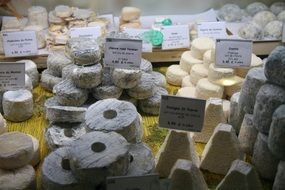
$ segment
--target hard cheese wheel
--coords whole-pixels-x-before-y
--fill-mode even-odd
[[[49,91],[52,91],[54,86],[62,81],[62,78],[53,76],[54,75],[51,75],[48,69],[47,69],[43,71],[41,75],[41,86],[45,89]]]
[[[115,85],[121,88],[125,89],[129,89],[135,87],[139,82],[142,74],[143,73],[139,70],[123,69],[115,68],[112,73],[112,79]]]
[[[166,74],[166,78],[167,82],[173,85],[177,86],[181,86],[182,83],[182,79],[189,74],[185,71],[181,69],[182,68],[178,65],[170,65],[172,66],[168,67]]]
[[[33,144],[32,140],[28,135],[18,132],[8,132],[10,133],[5,133],[1,135],[0,136],[0,168],[10,170],[8,169],[13,169],[20,168],[28,164],[31,160],[34,154]]]
[[[207,68],[202,64],[197,64],[193,66],[190,73],[190,80],[192,84],[197,85],[198,81],[203,78],[207,78],[208,74],[208,68]]]
[[[198,59],[202,60],[203,58],[204,53],[208,50],[210,50],[214,47],[215,43],[211,38],[203,37],[199,38],[198,38],[192,41],[191,46],[191,52],[192,56]]]
[[[184,52],[181,56],[180,62],[179,64],[181,68],[182,69],[187,72],[190,73],[192,67],[196,64],[202,64],[203,62],[203,61],[192,56],[192,52],[191,51],[188,51]]]
[[[196,89],[195,96],[198,98],[204,99],[206,100],[210,98],[211,97],[222,98],[224,89],[223,87],[212,83],[206,78],[199,80],[197,84]]]

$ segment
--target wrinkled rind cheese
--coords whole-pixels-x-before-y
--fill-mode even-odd
[[[276,20],[276,16],[271,12],[267,11],[262,11],[258,13],[253,17],[253,22],[254,22],[259,25],[259,26],[263,28],[264,27],[270,22],[274,20]]]
[[[186,76],[188,76],[188,72],[185,71],[181,69],[182,68],[178,65],[172,65],[169,67],[168,68],[166,72],[166,78],[167,82],[173,85],[177,86],[181,86],[182,82],[182,79]]]
[[[263,38],[263,28],[259,25],[254,22],[250,22],[245,24],[241,27],[240,27],[238,32],[239,36],[245,39],[258,40],[262,40]]]
[[[254,2],[252,3],[248,5],[247,4],[246,10],[249,15],[253,16],[257,13],[263,11],[265,11],[269,9],[268,6],[261,2]]]
[[[190,73],[192,67],[196,64],[202,64],[203,62],[202,60],[194,58],[191,51],[185,51],[182,55],[180,61],[179,66],[180,64],[181,69],[182,69],[186,72]]]
[[[264,29],[264,36],[270,38],[277,39],[281,39],[282,35],[282,29],[283,23],[279,21],[275,20],[276,21],[272,21],[267,24]]]
[[[45,70],[41,73],[41,86],[45,89],[49,91],[52,91],[54,86],[62,81],[62,78],[53,76],[54,75],[51,75],[49,70],[47,69]]]
[[[252,54],[251,59],[251,63],[249,68],[237,68],[235,69],[236,73],[236,75],[240,77],[245,78],[247,74],[250,69],[258,67],[262,67],[263,66],[263,62],[261,58],[258,57],[254,54]]]
[[[115,85],[121,88],[125,89],[129,89],[134,87],[137,86],[139,82],[142,75],[142,73],[140,70],[136,70],[126,69],[114,68],[112,72],[112,79]]]
[[[221,19],[227,21],[227,22],[231,22],[240,21],[242,18],[242,11],[238,5],[232,4],[226,4],[219,10],[218,15]]]

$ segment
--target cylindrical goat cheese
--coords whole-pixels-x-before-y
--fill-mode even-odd
[[[198,38],[192,41],[191,46],[191,53],[194,58],[202,60],[203,58],[204,53],[208,50],[210,50],[214,47],[215,43],[211,38],[203,37],[199,38]]]
[[[224,89],[223,87],[212,83],[206,78],[204,78],[199,80],[196,87],[196,91],[195,96],[198,98],[204,99],[206,100],[210,98],[210,97],[221,98],[222,98]]]
[[[173,65],[169,66],[166,72],[166,79],[169,84],[177,86],[181,86],[183,78],[189,75],[189,73],[185,71],[178,65]]]
[[[72,60],[67,57],[64,52],[60,51],[53,51],[48,55],[47,62],[47,67],[49,71],[50,74],[57,77],[61,77],[62,71],[63,68],[68,65],[72,63]]]
[[[179,64],[182,70],[184,70],[186,72],[190,73],[192,67],[196,64],[201,64],[204,62],[200,59],[198,59],[192,56],[192,52],[190,51],[185,51],[181,56],[181,58]]]
[[[25,64],[25,73],[30,77],[32,81],[33,87],[36,87],[38,85],[39,81],[39,73],[37,69],[37,65],[31,60],[21,60],[16,62],[24,62]]]
[[[125,89],[129,89],[134,87],[137,86],[140,80],[142,73],[143,72],[139,70],[125,69],[116,68],[112,71],[112,79],[114,84],[119,87]]]
[[[48,16],[46,8],[39,6],[33,6],[28,9],[28,13],[29,25],[39,25],[43,27],[44,29],[47,28],[48,28]]]
[[[45,89],[49,91],[52,91],[54,86],[61,82],[62,80],[62,78],[53,76],[54,75],[51,75],[49,70],[48,69],[44,70],[41,74],[41,86]]]

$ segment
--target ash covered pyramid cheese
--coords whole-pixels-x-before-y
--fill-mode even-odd
[[[193,56],[191,51],[185,51],[181,56],[180,62],[179,64],[181,68],[182,69],[187,72],[190,73],[192,66],[194,66],[196,64],[201,64],[204,62],[200,59],[198,59],[194,57]]]

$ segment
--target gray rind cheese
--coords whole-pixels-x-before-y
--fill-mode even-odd
[[[209,67],[208,76],[208,80],[213,83],[217,83],[217,81],[227,78],[233,77],[235,75],[234,70],[235,69],[229,68],[219,68],[214,66],[216,65],[212,64]]]
[[[62,80],[62,78],[53,76],[53,74],[52,76],[47,68],[46,70],[44,70],[41,74],[41,86],[45,89],[49,91],[52,91],[54,86],[61,82]]]
[[[267,134],[269,133],[270,126],[272,119],[273,112],[277,109],[280,105],[285,103],[285,89],[281,88],[281,87],[270,84],[264,84],[260,89],[256,97],[256,102],[254,107],[253,118],[254,127],[260,132]]]
[[[10,133],[5,133],[1,135],[0,136],[0,168],[10,170],[22,167],[28,164],[31,160],[33,156],[33,143],[31,138],[27,135],[23,133],[19,132],[8,132]]]
[[[219,10],[218,15],[222,20],[229,22],[233,22],[240,21],[242,18],[242,11],[238,5],[234,4],[226,4]]]
[[[264,36],[270,38],[277,39],[281,39],[282,35],[282,29],[283,23],[281,21],[275,20],[270,22],[265,26],[264,31]]]
[[[270,22],[277,19],[275,15],[272,12],[268,11],[262,11],[260,12],[255,15],[254,14],[253,21],[253,22],[257,23],[259,26],[263,28],[264,27]]]
[[[1,189],[6,190],[36,190],[36,176],[35,171],[33,167],[29,165],[26,165],[26,166],[19,168],[11,170],[8,170],[0,169],[0,185]]]
[[[164,75],[159,72],[152,71],[154,72],[151,72],[152,77],[154,82],[156,86],[164,88],[166,88],[166,79]]]
[[[238,32],[239,36],[243,38],[243,39],[258,40],[262,40],[263,38],[263,31],[262,27],[257,24],[254,22],[251,22],[244,24],[239,28]]]
[[[115,68],[112,72],[112,79],[114,84],[119,87],[125,89],[129,89],[134,87],[137,86],[140,80],[142,73],[140,70],[136,70],[126,69]]]
[[[46,119],[50,121],[51,122],[64,122],[71,123],[80,122],[84,122],[85,120],[85,115],[87,108],[83,107],[63,106],[58,103],[54,97],[53,97],[46,100],[44,106],[45,107]]]
[[[99,184],[105,181],[107,176],[121,176],[126,175],[129,165],[129,145],[124,137],[114,132],[106,133],[95,131],[97,132],[91,132],[84,135],[79,138],[72,143],[72,147],[70,151],[71,161],[71,169],[75,172],[82,183],[95,184]]]
[[[25,64],[25,73],[30,77],[32,81],[33,87],[36,87],[38,85],[39,81],[39,73],[37,69],[37,65],[32,61],[30,60],[21,60],[16,62],[24,62]]]
[[[140,70],[144,72],[151,73],[153,70],[152,63],[151,62],[147,60],[142,58],[141,60],[140,69]]]
[[[278,15],[281,11],[285,10],[285,3],[283,2],[277,2],[273,3],[270,7],[270,10],[276,15]]]
[[[166,72],[166,79],[168,83],[176,86],[181,86],[183,78],[189,75],[189,73],[185,71],[178,65],[173,65],[169,66]]]
[[[78,66],[75,68],[73,70],[71,74],[71,78],[76,87],[87,89],[93,88],[99,85],[102,81],[102,65],[100,64],[95,64],[97,65],[85,66]]]
[[[62,5],[58,5],[57,7],[56,5],[54,12],[55,10],[55,15],[61,18],[63,18],[70,17],[71,16],[73,12],[71,8],[68,6]]]
[[[20,122],[25,121],[32,117],[33,115],[33,96],[31,92],[27,90],[17,90],[15,91],[8,91],[4,93],[2,103],[3,107],[4,117],[8,120],[15,122]]]
[[[80,106],[84,104],[87,101],[88,97],[88,91],[85,89],[77,88],[70,79],[69,79],[61,82],[54,86],[53,91],[55,98],[59,104],[66,106]]]
[[[236,92],[238,93],[233,94],[230,100],[230,110],[229,121],[228,123],[233,126],[237,134],[239,133],[243,118],[243,116],[239,111],[239,104],[240,92]]]
[[[276,190],[281,190],[285,188],[285,161],[280,161],[278,167],[278,168],[275,179],[274,180],[273,189]]]
[[[32,92],[33,88],[33,86],[31,78],[26,74],[25,75],[25,89]]]
[[[134,98],[129,96],[126,91],[127,90],[123,90],[122,94],[119,99],[119,100],[126,101],[132,103],[136,108],[138,105],[138,100]]]
[[[61,75],[63,80],[67,79],[71,79],[73,70],[78,67],[76,66],[78,65],[73,64],[69,64],[63,68],[62,71],[62,75]]]
[[[64,147],[65,148],[60,148],[49,154],[44,160],[42,167],[42,185],[45,190],[73,190],[84,189],[82,185],[79,185],[79,182],[70,168],[70,158],[69,151],[70,153],[70,148]]]
[[[254,2],[252,3],[248,5],[247,4],[246,10],[249,15],[253,16],[257,13],[263,11],[265,11],[269,9],[268,6],[261,2]]]
[[[210,67],[208,66],[216,61],[214,59],[213,61],[212,52],[212,48],[211,50],[208,50],[204,53],[203,58],[203,65],[207,67]]]
[[[61,77],[62,71],[63,68],[68,65],[72,63],[72,60],[71,60],[66,56],[64,52],[60,51],[53,51],[48,55],[47,62],[47,67],[49,71],[50,74],[57,77]]]

